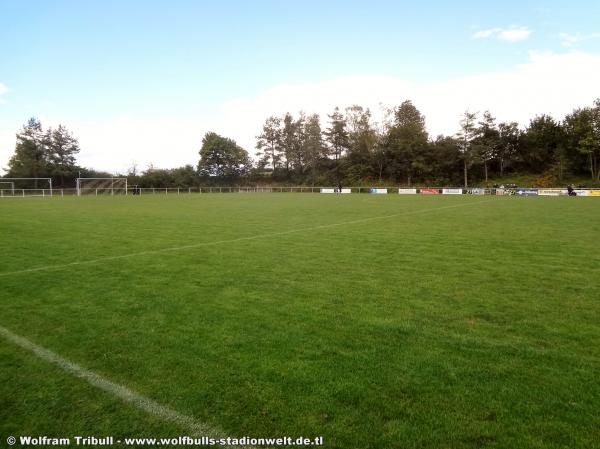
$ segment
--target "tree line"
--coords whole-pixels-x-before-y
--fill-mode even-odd
[[[343,112],[336,108],[328,117],[328,126],[322,131],[318,114],[306,116],[302,112],[295,118],[289,112],[281,117],[272,116],[265,121],[262,131],[257,137],[257,148],[260,152],[256,167],[258,171],[266,169],[274,179],[326,185],[338,181],[348,185],[389,182],[409,186],[417,184],[458,185],[487,182],[492,177],[496,179],[512,173],[540,174],[558,183],[568,175],[587,176],[594,183],[600,182],[600,98],[590,107],[575,109],[560,122],[547,114],[536,117],[522,130],[517,122],[498,122],[489,110],[479,114],[466,111],[457,125],[457,133],[452,136],[441,135],[434,138],[428,135],[424,117],[411,101],[405,101],[398,107],[385,110],[380,124],[374,121],[370,110],[357,105],[346,108]]]
[[[538,175],[550,183],[561,183],[566,176],[587,177],[591,183],[600,183],[600,98],[592,106],[575,109],[561,121],[545,114],[536,117],[523,129],[515,122],[498,122],[489,110],[480,114],[466,111],[458,123],[456,135],[431,137],[426,130],[425,117],[409,99],[396,107],[383,110],[379,121],[375,121],[369,109],[354,105],[341,110],[336,107],[323,126],[319,115],[301,113],[267,117],[256,139],[257,158],[253,161],[248,152],[231,139],[209,131],[203,138],[197,167],[189,165],[172,169],[161,169],[151,166],[140,173],[134,165],[124,176],[143,187],[153,187],[272,183],[304,185],[358,185],[390,183],[401,185],[465,185],[480,184],[516,173]],[[64,125],[44,130],[38,119],[32,118],[17,135],[15,151],[9,162],[6,177],[52,177],[56,185],[71,186],[76,177],[108,177],[112,175],[78,166],[76,157],[80,150],[78,141]]]

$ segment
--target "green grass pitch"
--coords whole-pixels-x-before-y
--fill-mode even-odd
[[[278,194],[199,194],[174,196],[50,198],[0,200],[0,325],[110,380],[232,436],[322,436],[326,448],[592,448],[600,445],[600,199],[589,198]],[[178,436],[187,431],[136,408],[0,337],[0,448],[8,435],[52,435]],[[17,272],[42,266],[40,271]]]

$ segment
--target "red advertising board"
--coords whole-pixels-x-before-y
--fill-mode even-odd
[[[439,189],[425,188],[424,189],[420,189],[420,193],[423,194],[439,194]]]

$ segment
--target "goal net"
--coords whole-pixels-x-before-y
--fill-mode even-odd
[[[127,195],[127,178],[77,178],[76,183],[77,196],[86,195]]]
[[[52,178],[6,178],[0,177],[0,197],[20,197],[37,196],[41,197],[52,196],[53,192],[52,182]]]

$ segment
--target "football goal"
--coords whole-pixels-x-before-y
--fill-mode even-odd
[[[20,197],[37,196],[41,197],[52,196],[53,192],[52,182],[52,178],[0,178],[0,197]]]
[[[76,191],[78,196],[85,195],[127,195],[127,178],[77,178],[76,183]]]
[[[14,196],[15,187],[14,186],[14,182],[8,181],[0,181],[0,196],[4,196],[5,191],[7,195]]]

